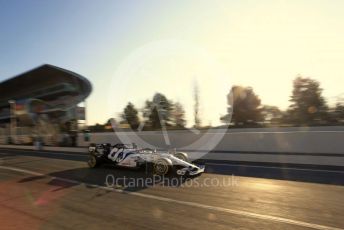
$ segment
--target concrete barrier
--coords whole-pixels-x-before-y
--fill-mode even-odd
[[[264,163],[314,165],[325,166],[344,166],[344,126],[338,126],[334,127],[316,127],[284,128],[248,129],[212,130],[206,133],[195,134],[189,131],[168,131],[168,137],[172,144],[171,146],[166,145],[162,132],[141,132],[134,135],[122,132],[114,133],[100,133],[92,134],[91,138],[91,142],[98,143],[116,143],[121,142],[121,138],[128,137],[133,142],[138,142],[138,138],[143,140],[159,148],[177,148],[178,150],[187,151],[192,159],[216,160],[219,162],[249,162]],[[214,138],[221,137],[219,142],[213,147]],[[80,137],[78,142],[82,145],[87,145]],[[190,145],[191,142],[196,142],[203,138],[203,141]],[[142,147],[151,147],[144,144],[143,142]]]
[[[87,153],[86,147],[90,142],[99,143],[119,143],[125,137],[130,137],[128,143],[143,140],[149,144],[143,144],[138,147],[152,147],[149,145],[154,145],[158,148],[169,149],[174,148],[188,152],[191,159],[197,159],[214,160],[226,162],[245,162],[305,165],[334,166],[344,167],[344,127],[312,127],[310,128],[285,128],[263,129],[235,129],[227,131],[225,130],[211,130],[207,133],[196,134],[189,131],[169,131],[168,135],[172,145],[168,146],[161,132],[143,132],[134,134],[126,133],[95,133],[91,135],[91,141],[87,143],[83,141],[83,136],[81,133],[78,138],[79,144],[85,148],[74,148],[44,147],[44,150],[63,152],[72,152]],[[33,149],[33,146],[0,146],[0,148],[10,148]],[[213,147],[214,141],[219,137],[221,137],[218,143]],[[195,141],[197,144],[189,144]]]
[[[206,133],[195,134],[189,131],[168,131],[168,135],[171,145],[166,145],[165,140],[161,132],[139,132],[134,135],[123,132],[115,133],[96,133],[92,134],[90,142],[99,143],[116,143],[121,142],[121,138],[128,137],[131,142],[138,142],[138,138],[146,142],[159,148],[177,148],[182,150],[219,151],[254,152],[273,152],[283,153],[287,152],[298,153],[333,153],[344,154],[344,126],[334,127],[320,127],[298,128],[283,128],[261,129],[244,129],[222,130],[211,130]],[[81,146],[89,145],[83,141],[82,135],[79,135],[79,142]],[[213,144],[218,136],[220,140],[214,147]],[[189,145],[200,140],[203,139],[200,143]],[[141,147],[149,147],[148,145]]]

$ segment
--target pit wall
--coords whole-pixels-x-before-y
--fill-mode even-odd
[[[333,127],[320,127],[298,128],[272,128],[250,129],[236,129],[222,130],[211,130],[206,133],[197,134],[187,131],[168,131],[168,137],[172,145],[168,146],[162,133],[152,131],[140,132],[133,134],[123,132],[113,133],[92,133],[90,142],[95,143],[110,143],[114,144],[119,142],[123,139],[127,139],[131,142],[140,142],[141,139],[155,146],[166,148],[175,148],[189,150],[219,151],[256,152],[283,153],[333,153],[344,154],[344,126],[337,126]],[[78,138],[80,146],[87,146],[89,142],[85,142],[81,133]],[[202,138],[202,141],[196,145],[189,145]],[[220,140],[219,143],[213,147],[218,136]],[[148,145],[141,147],[149,147]]]
[[[168,131],[168,136],[169,140],[173,145],[167,146],[166,141],[162,133],[158,132],[144,132],[132,134],[126,133],[99,133],[91,134],[91,142],[84,142],[83,135],[79,135],[79,145],[86,146],[90,143],[109,143],[113,144],[123,142],[123,139],[127,139],[126,143],[136,142],[141,147],[152,147],[145,144],[142,140],[163,149],[171,149],[176,148],[180,151],[186,151],[191,159],[203,159],[220,163],[236,162],[280,164],[285,165],[306,165],[344,167],[344,127],[312,127],[310,128],[241,129],[221,130],[214,130],[207,133],[197,134],[186,131]],[[214,146],[218,138],[221,140]],[[189,144],[196,141],[196,144],[191,145]]]

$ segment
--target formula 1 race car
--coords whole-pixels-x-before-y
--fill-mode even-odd
[[[136,145],[118,144],[112,145],[107,143],[105,144],[91,144],[89,147],[89,155],[88,164],[91,169],[105,163],[117,166],[131,168],[139,168],[146,167],[152,164],[154,173],[158,175],[165,175],[171,172],[176,172],[177,175],[184,176],[192,176],[201,174],[205,170],[204,166],[198,166],[188,162],[188,155],[183,152],[175,152],[171,153],[166,151],[164,152],[157,152],[156,150],[148,149],[139,149]]]

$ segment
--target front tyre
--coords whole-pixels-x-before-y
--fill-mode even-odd
[[[175,157],[186,162],[189,162],[189,159],[187,154],[182,152],[178,152],[174,154]]]
[[[95,168],[99,166],[100,164],[99,160],[98,159],[95,155],[91,154],[93,155],[90,155],[88,160],[87,163],[90,168]]]

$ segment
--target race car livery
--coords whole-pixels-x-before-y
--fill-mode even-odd
[[[204,172],[205,168],[204,166],[199,166],[189,162],[188,155],[183,152],[178,152],[158,151],[150,149],[138,149],[135,144],[131,145],[123,144],[117,144],[113,145],[106,143],[104,144],[91,144],[89,147],[89,155],[88,164],[90,168],[94,168],[102,164],[107,163],[122,167],[135,168],[147,167],[147,165],[152,165],[155,174],[161,175],[165,175],[171,172],[176,172],[177,175],[190,175],[188,176],[198,175]]]

